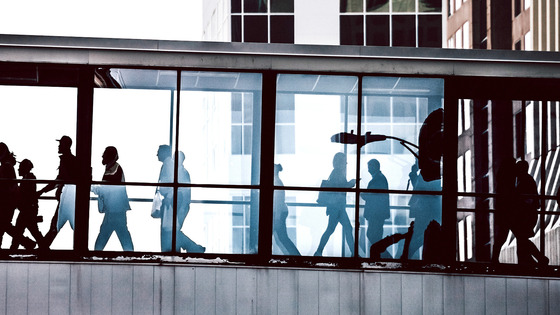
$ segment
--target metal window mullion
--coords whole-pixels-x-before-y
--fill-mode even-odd
[[[175,144],[173,170],[174,177],[173,182],[173,211],[172,234],[172,245],[171,252],[176,252],[177,238],[176,240],[177,231],[181,228],[177,226],[177,220],[178,198],[178,187],[177,185],[178,181],[179,139],[179,125],[180,103],[181,95],[180,91],[181,85],[181,71],[177,71],[177,85],[176,89],[177,93],[176,101],[175,122]]]
[[[360,171],[361,149],[361,143],[357,144],[356,164],[356,179],[355,202],[355,215],[354,219],[355,223],[354,240],[354,258],[357,258],[359,255],[359,238],[360,222],[359,218],[360,206]],[[362,101],[363,93],[362,84],[363,80],[363,76],[361,74],[358,78],[357,113],[357,135],[362,136],[362,109],[363,99]],[[366,238],[366,246],[367,244],[367,236]],[[367,254],[367,247],[365,251]]]
[[[546,161],[548,146],[548,118],[547,120],[548,112],[547,101],[540,101],[541,105],[541,148],[540,183],[540,190],[539,199],[541,207],[539,211],[539,234],[540,238],[539,240],[540,250],[543,254],[545,251],[545,219],[542,213],[546,209],[545,206],[546,200],[544,197],[546,194]]]

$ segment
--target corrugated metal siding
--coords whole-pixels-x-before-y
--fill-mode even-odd
[[[0,314],[205,314],[413,314],[557,314],[560,309],[560,280],[514,277],[451,275],[386,271],[353,271],[335,270],[263,268],[208,266],[170,266],[131,264],[58,263],[5,262],[0,264]]]

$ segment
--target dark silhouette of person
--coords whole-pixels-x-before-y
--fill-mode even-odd
[[[328,225],[320,240],[319,246],[313,256],[322,256],[322,253],[330,237],[335,230],[337,225],[340,223],[342,227],[344,236],[351,252],[351,256],[354,256],[354,243],[353,230],[346,211],[346,192],[334,192],[329,195],[331,200],[327,206],[326,213],[328,217]],[[350,188],[357,184],[355,179],[348,181],[346,177],[347,167],[346,154],[339,152],[334,155],[333,162],[333,169],[328,179],[329,187]]]
[[[510,218],[511,212],[515,206],[515,200],[516,168],[516,163],[514,157],[503,160],[500,166],[496,178],[496,195],[494,207],[495,208],[494,219],[494,243],[492,251],[492,263],[499,263],[499,258],[502,246],[506,241],[511,227]]]
[[[536,224],[538,217],[537,209],[540,207],[537,195],[538,194],[536,182],[528,172],[529,166],[525,160],[517,162],[516,167],[517,182],[515,190],[515,204],[511,226],[512,231],[517,240],[517,255],[519,264],[532,264],[537,263],[547,265],[549,260],[544,254],[540,252],[533,242],[531,242],[529,238],[535,235],[533,229]]]
[[[190,208],[191,196],[191,191],[190,187],[181,187],[178,191],[177,206],[178,208],[176,226],[176,246],[175,250],[178,251],[182,248],[191,253],[203,253],[206,249],[202,246],[197,244],[193,241],[181,231],[182,226]],[[173,208],[173,188],[168,186],[161,186],[156,189],[161,193],[163,198],[160,212],[161,220],[161,248],[162,252],[169,252],[172,248]],[[168,145],[159,145],[157,156],[162,165],[158,182],[161,183],[173,183],[173,174],[174,162],[171,155],[171,147]],[[179,164],[178,176],[181,183],[190,183],[190,175],[183,165],[183,160]],[[180,158],[182,156],[184,161],[184,154],[179,154]]]
[[[364,193],[360,196],[365,200],[364,217],[368,223],[367,233],[366,234],[370,244],[374,244],[382,239],[383,235],[384,220],[390,217],[389,200],[389,193]],[[371,159],[368,163],[368,172],[371,174],[372,178],[368,184],[367,189],[375,189],[388,190],[388,183],[386,178],[380,169],[380,165],[379,161],[375,159]]]
[[[75,205],[76,186],[73,184],[68,184],[57,182],[51,182],[37,192],[39,196],[56,188],[55,196],[58,201],[58,205],[51,221],[50,229],[44,238],[44,247],[49,248],[57,234],[68,220],[71,228],[74,229]],[[58,151],[60,160],[56,181],[72,181],[76,180],[78,166],[76,157],[71,152],[72,140],[69,136],[64,136],[59,139]]]
[[[104,218],[100,227],[100,231],[95,243],[94,250],[99,251],[104,249],[112,233],[115,232],[119,240],[124,251],[134,251],[133,243],[127,225],[127,211],[131,209],[125,185],[99,185],[92,187],[92,191],[98,195],[99,211],[104,213]],[[108,146],[105,150],[102,156],[102,164],[105,165],[105,171],[102,180],[111,183],[121,183],[125,182],[125,178],[123,169],[117,161],[119,158],[117,149],[112,146]]]
[[[178,252],[182,248],[191,253],[203,253],[206,249],[205,247],[196,243],[184,233],[181,231],[190,209],[191,199],[191,187],[178,187],[178,199],[177,203],[178,207],[177,214],[177,234],[176,249]],[[189,173],[184,166],[185,154],[181,150],[178,154],[178,177],[179,183],[186,184],[191,184],[191,179]]]
[[[4,233],[7,233],[24,244],[24,247],[28,249],[33,249],[35,246],[35,242],[17,233],[14,227],[11,223],[14,215],[17,204],[17,192],[18,186],[16,182],[7,181],[0,183],[0,246],[2,243]],[[14,167],[16,160],[14,155],[5,143],[0,142],[0,179],[5,180],[15,180],[16,176]]]
[[[298,249],[288,236],[286,222],[289,212],[288,206],[285,201],[285,191],[278,189],[274,191],[274,203],[273,218],[274,216],[273,234],[276,241],[284,255],[301,255]],[[274,164],[274,186],[285,186],[279,176],[279,172],[283,170],[282,164]]]
[[[39,230],[38,223],[41,219],[38,215],[38,202],[36,184],[33,180],[37,179],[31,171],[34,167],[31,161],[27,159],[23,159],[19,165],[18,172],[22,179],[27,180],[20,183],[18,191],[17,206],[19,210],[19,214],[14,229],[17,236],[14,235],[10,249],[17,249],[22,242],[26,242],[21,238],[26,228],[31,234],[40,248],[43,241],[43,236]]]
[[[409,216],[415,220],[414,229],[411,240],[409,250],[410,257],[419,257],[419,250],[424,244],[424,235],[427,228],[431,221],[435,221],[441,225],[441,215],[442,203],[440,195],[435,195],[413,194],[410,199],[409,202],[410,211]],[[418,173],[418,169],[417,165],[413,165],[409,174],[410,181],[414,191],[441,191],[441,179],[436,179],[429,181],[425,181],[422,174]]]

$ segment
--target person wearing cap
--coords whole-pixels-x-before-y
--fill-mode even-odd
[[[53,182],[47,185],[38,192],[39,196],[56,188],[56,192],[55,196],[58,201],[58,206],[52,219],[50,228],[44,239],[44,245],[47,249],[67,220],[73,230],[74,228],[75,201],[76,187],[74,184],[69,184]],[[58,169],[57,181],[72,181],[76,179],[77,173],[77,158],[71,153],[72,139],[67,136],[62,136],[58,141],[59,143],[58,150],[60,161]]]
[[[38,215],[38,201],[36,191],[35,175],[31,171],[33,168],[33,164],[29,159],[24,159],[19,164],[18,172],[22,179],[31,181],[25,181],[20,183],[18,192],[17,205],[20,213],[19,213],[15,227],[16,234],[20,237],[13,237],[12,243],[10,249],[17,249],[21,243],[26,242],[25,238],[22,241],[21,237],[26,229],[29,231],[41,248],[43,236],[39,230],[38,225],[40,218]]]
[[[104,218],[94,247],[96,251],[100,251],[104,249],[112,233],[115,232],[119,240],[124,251],[134,251],[133,243],[127,225],[127,221],[126,212],[131,209],[125,185],[97,185],[92,187],[92,192],[98,195],[99,212],[104,213]],[[117,161],[119,157],[117,149],[112,146],[108,146],[105,150],[102,156],[102,164],[105,165],[105,171],[102,180],[109,183],[123,183],[125,180],[124,171]]]

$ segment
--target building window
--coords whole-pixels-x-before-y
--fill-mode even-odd
[[[294,43],[294,0],[233,0],[231,8],[232,38],[232,42],[250,42],[273,43]]]
[[[340,0],[340,45],[388,46],[421,47],[442,47],[442,10],[441,1],[425,0],[383,0],[376,1],[356,0]]]

